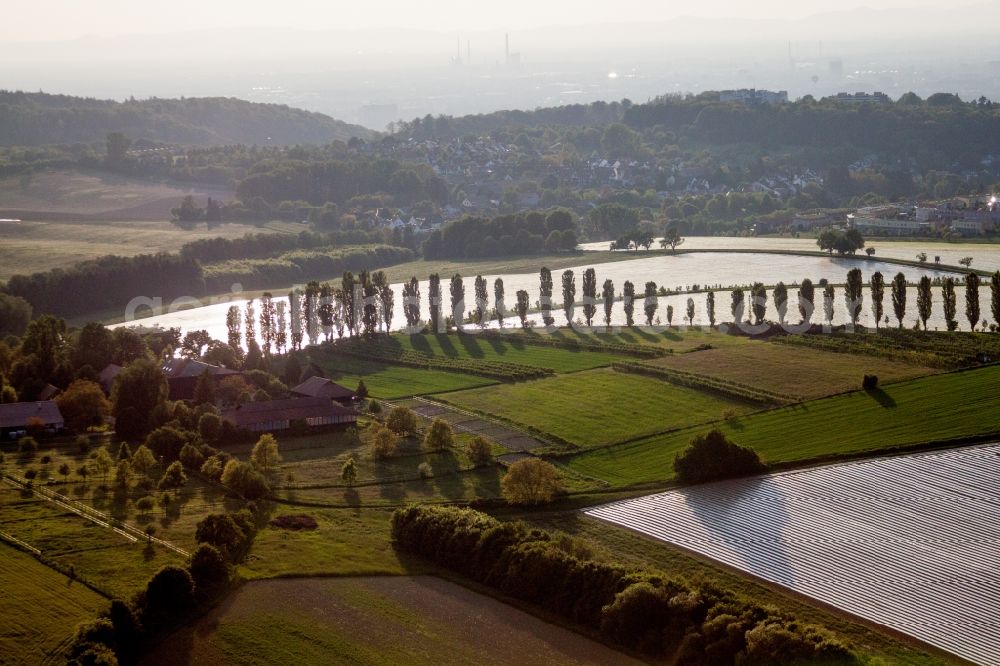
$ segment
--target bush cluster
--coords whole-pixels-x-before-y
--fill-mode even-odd
[[[843,645],[820,630],[707,583],[691,583],[670,578],[658,572],[631,569],[590,559],[588,550],[566,547],[566,541],[520,523],[503,523],[487,515],[468,509],[422,506],[395,510],[392,520],[392,534],[397,548],[427,559],[525,601],[601,632],[610,642],[679,664],[711,664],[856,663],[856,657]]]
[[[714,429],[707,434],[694,437],[687,449],[676,457],[674,463],[674,470],[681,483],[692,484],[758,474],[766,469],[755,451],[738,445],[728,440],[720,430]]]

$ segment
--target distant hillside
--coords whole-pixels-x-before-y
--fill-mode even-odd
[[[29,93],[0,90],[0,146],[32,146],[48,144],[86,143],[105,140],[107,133],[122,132],[131,138],[179,144],[203,146],[233,144],[268,145],[323,144],[355,137],[370,138],[374,132],[360,126],[348,124],[325,115],[274,104],[253,103],[233,98],[198,98],[131,100],[123,102],[38,93]]]

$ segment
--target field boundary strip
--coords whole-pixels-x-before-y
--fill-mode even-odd
[[[801,402],[800,398],[794,396],[710,376],[640,363],[628,362],[618,362],[611,365],[613,371],[647,376],[680,386],[716,393],[734,399],[766,405],[784,406]]]
[[[10,475],[5,473],[4,479],[9,484],[21,490],[28,490],[37,496],[100,526],[113,531],[132,543],[136,543],[141,539],[161,546],[185,558],[191,557],[189,552],[171,543],[150,535],[124,522],[117,520],[106,514],[54,491],[44,488],[40,488]]]
[[[0,531],[0,539],[15,547],[26,551],[36,556],[40,556],[42,554],[40,550],[4,531]]]

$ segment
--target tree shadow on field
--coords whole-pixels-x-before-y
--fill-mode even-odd
[[[458,352],[451,339],[451,335],[444,333],[437,333],[435,336],[442,351],[447,357],[454,357],[458,356]]]
[[[355,510],[356,515],[360,512],[361,498],[358,492],[355,488],[351,487],[344,490],[344,499],[346,504]]]
[[[434,353],[429,343],[426,335],[419,334],[410,336],[410,346],[416,351],[430,355],[433,355]]]
[[[485,354],[479,343],[479,339],[474,335],[459,333],[457,337],[467,353],[469,357],[479,359],[484,358]]]
[[[897,407],[897,403],[890,395],[880,388],[875,388],[871,389],[866,389],[865,393],[871,397],[884,408],[891,409]]]
[[[495,463],[489,467],[477,468],[473,473],[474,490],[477,498],[493,498],[500,497],[501,493],[500,481],[501,477],[499,468]]]
[[[494,352],[499,355],[503,355],[507,353],[509,347],[504,343],[506,342],[488,335],[485,339],[491,346]]]

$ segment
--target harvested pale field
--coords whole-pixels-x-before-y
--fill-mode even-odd
[[[703,485],[587,509],[587,514],[685,548],[913,637],[979,664],[1000,664],[1000,524],[1000,445],[978,447],[843,464],[802,471]]]
[[[860,389],[863,375],[875,374],[883,384],[911,379],[938,372],[934,369],[869,356],[838,353],[776,344],[760,341],[748,341],[747,344],[702,350],[686,354],[677,354],[649,361],[654,365],[734,382],[807,400]]]
[[[566,629],[545,622],[525,612],[451,582],[430,576],[388,577],[369,578],[311,578],[262,581],[246,584],[196,625],[173,636],[145,661],[149,664],[421,664],[616,664],[639,663],[605,646]]]
[[[19,217],[25,219],[56,219],[69,220],[92,219],[98,216],[104,219],[127,220],[169,219],[171,207],[178,206],[185,195],[194,195],[202,206],[208,196],[224,201],[232,200],[234,193],[230,188],[168,183],[130,178],[105,172],[46,171],[24,178],[19,176],[0,179],[0,217]]]

